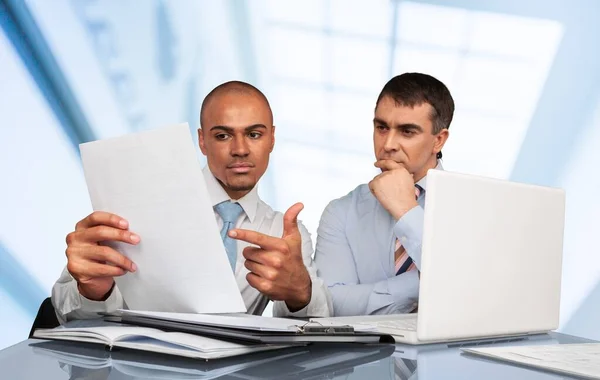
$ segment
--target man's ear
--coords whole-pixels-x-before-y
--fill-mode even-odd
[[[449,130],[445,128],[436,135],[435,136],[434,144],[433,149],[433,154],[436,155],[441,151],[447,140],[449,136]]]
[[[271,143],[270,152],[272,152],[274,148],[275,140],[275,125],[272,126],[271,135],[271,139],[272,139]]]
[[[206,156],[207,155],[205,146],[204,135],[202,128],[199,128],[198,131],[198,136],[199,146],[202,153],[202,154]]]

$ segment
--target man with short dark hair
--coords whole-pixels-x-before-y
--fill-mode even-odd
[[[426,194],[426,176],[429,169],[440,168],[441,151],[448,137],[448,129],[453,117],[454,102],[448,89],[443,83],[429,75],[417,73],[406,73],[393,78],[384,86],[377,100],[373,122],[374,134],[375,166],[383,171],[368,184],[362,184],[345,196],[330,202],[323,213],[318,230],[315,258],[320,276],[328,286],[332,297],[335,316],[403,313],[414,311],[418,305],[419,274],[423,221],[423,207]]]

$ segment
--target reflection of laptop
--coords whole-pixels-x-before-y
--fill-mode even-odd
[[[363,323],[377,326],[379,332],[392,334],[397,342],[417,344],[541,333],[558,328],[559,314],[565,199],[563,190],[430,169],[427,178],[427,193],[426,197],[418,314],[335,318],[336,323]]]
[[[415,369],[411,377],[404,376],[405,371],[399,371],[398,368],[402,369],[402,366],[397,367],[396,372],[397,377],[411,379],[427,380],[468,378],[477,379],[512,379],[521,378],[523,370],[517,367],[506,365],[491,365],[468,356],[461,355],[460,348],[487,346],[525,346],[559,344],[555,338],[547,334],[541,334],[533,336],[522,336],[515,338],[500,338],[483,340],[475,342],[457,342],[446,344],[435,344],[418,346],[410,345],[397,345],[393,357],[397,363],[410,363],[414,365]]]
[[[560,343],[550,334],[537,334],[535,335],[523,335],[508,337],[482,338],[483,339],[429,344],[424,345],[402,344],[396,344],[394,354],[391,356],[408,360],[416,361],[431,352],[438,351],[451,351],[458,355],[462,354],[455,351],[465,348],[495,346],[548,345]]]

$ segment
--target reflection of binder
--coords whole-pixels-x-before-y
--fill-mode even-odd
[[[165,331],[182,332],[212,337],[225,340],[269,344],[302,344],[320,342],[355,343],[394,343],[392,336],[369,331],[355,331],[353,327],[345,325],[335,326],[323,326],[316,322],[309,322],[301,320],[294,320],[295,328],[291,330],[266,331],[238,326],[226,326],[207,323],[186,321],[162,317],[158,314],[146,315],[131,312],[104,317],[106,321],[160,329]]]
[[[394,352],[394,345],[365,345],[333,344],[304,346],[223,359],[208,362],[173,356],[129,350],[107,351],[96,345],[77,342],[50,341],[30,344],[35,354],[53,358],[62,367],[66,366],[71,375],[75,373],[81,378],[90,379],[95,373],[110,368],[111,378],[121,378],[118,373],[134,378],[177,379],[212,379],[226,375],[228,379],[256,380],[261,379],[328,379],[353,373],[355,367],[387,358]],[[371,366],[368,370],[377,372],[380,366]],[[377,373],[373,373],[372,379],[380,378]]]
[[[68,365],[68,371],[72,376],[76,374],[80,378],[86,378],[105,369],[110,369],[135,378],[176,379],[209,379],[248,369],[252,367],[300,355],[306,354],[307,350],[303,347],[290,348],[268,353],[262,352],[234,358],[226,358],[216,361],[200,361],[193,359],[169,355],[131,350],[108,351],[94,344],[79,342],[48,341],[31,344],[34,354],[54,358],[62,368]]]

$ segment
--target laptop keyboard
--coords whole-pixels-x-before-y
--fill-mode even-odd
[[[409,331],[416,331],[417,327],[417,315],[415,314],[414,318],[405,318],[393,320],[387,320],[375,322],[369,322],[370,325],[374,325],[378,328],[393,329]]]

